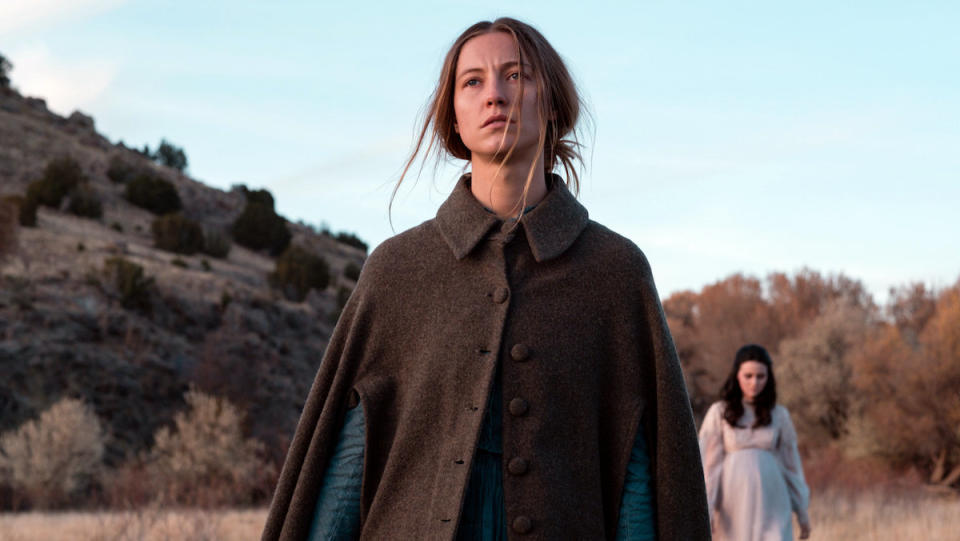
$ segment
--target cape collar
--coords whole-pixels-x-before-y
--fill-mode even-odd
[[[569,191],[560,177],[550,173],[547,179],[548,193],[533,209],[523,215],[518,227],[523,227],[534,258],[539,262],[550,260],[562,254],[571,246],[589,222],[588,212]],[[504,223],[496,215],[483,208],[470,191],[470,173],[462,176],[451,194],[438,210],[436,220],[442,236],[458,260],[465,258],[494,226]]]

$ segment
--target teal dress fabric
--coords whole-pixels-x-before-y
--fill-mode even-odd
[[[504,506],[502,484],[502,392],[499,377],[495,377],[474,459],[457,535],[457,539],[463,541],[505,541],[507,537],[507,519]],[[337,448],[325,473],[316,507],[309,540],[354,540],[360,537],[360,500],[362,477],[364,434],[364,420],[361,406],[348,410]],[[650,541],[655,540],[653,498],[650,485],[649,457],[642,427],[639,426],[627,470],[616,537],[616,541]]]
[[[656,540],[654,524],[654,498],[651,485],[649,455],[641,424],[638,429],[627,468],[616,537],[616,541],[652,541]]]
[[[335,451],[327,468],[321,487],[308,540],[313,541],[335,540],[340,541],[352,541],[359,538],[360,530],[361,485],[362,481],[365,427],[362,406],[359,405],[347,411],[343,428]]]
[[[471,475],[464,501],[457,536],[457,541],[507,541],[507,519],[504,505],[502,481],[502,393],[498,372],[495,376],[471,470]]]

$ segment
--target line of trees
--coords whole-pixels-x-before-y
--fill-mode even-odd
[[[137,152],[150,159],[162,165],[184,172],[188,164],[187,157],[182,147],[176,146],[163,138],[155,151],[151,151],[148,145],[145,144],[143,150],[137,150]]]

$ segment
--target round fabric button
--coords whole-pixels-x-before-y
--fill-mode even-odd
[[[516,517],[512,523],[512,527],[514,531],[518,533],[523,534],[529,533],[532,529],[533,525],[531,520],[529,517],[521,515],[521,516]]]
[[[495,289],[493,293],[493,298],[492,296],[494,302],[500,304],[506,301],[509,295],[509,289],[502,287],[500,287]]]
[[[522,475],[527,472],[529,465],[528,461],[526,459],[519,457],[513,457],[508,463],[508,471],[513,475]]]
[[[518,361],[522,361],[526,360],[529,356],[530,352],[528,347],[525,344],[519,343],[514,345],[511,349],[510,353],[513,360]]]
[[[523,399],[518,397],[511,400],[508,406],[510,413],[515,416],[521,416],[527,413],[529,406],[528,402]]]

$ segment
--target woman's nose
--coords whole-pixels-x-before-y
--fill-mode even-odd
[[[489,93],[486,102],[488,106],[497,105],[502,105],[506,104],[506,93],[504,92],[503,83],[497,81],[493,84],[489,85]]]

